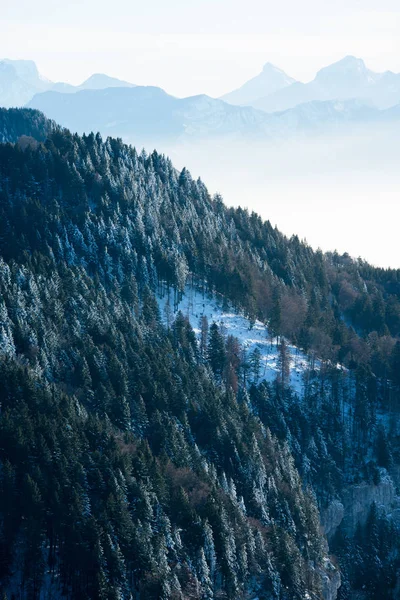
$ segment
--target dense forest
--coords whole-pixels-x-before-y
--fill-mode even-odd
[[[340,500],[347,486],[363,481],[377,485],[400,461],[397,425],[400,393],[400,271],[376,269],[349,256],[315,251],[296,237],[288,239],[253,212],[226,207],[220,197],[211,197],[201,179],[194,182],[186,168],[179,173],[165,155],[140,153],[120,141],[93,134],[81,137],[59,128],[36,111],[16,110],[0,112],[0,281],[0,583],[4,598],[241,599],[280,600],[329,598],[326,580],[334,571],[318,516],[332,500]],[[367,520],[354,531],[339,528],[329,546],[343,577],[338,597],[347,600],[359,589],[370,600],[394,599],[400,562],[400,538],[395,523],[373,503]],[[249,356],[216,324],[201,322],[199,340],[185,315],[174,310],[188,285],[202,291],[205,299],[219,293],[234,310],[267,323],[271,338],[279,338],[279,375],[273,383],[260,380],[256,352]],[[301,395],[289,387],[288,339],[310,357]],[[171,317],[160,314],[158,298],[171,297]]]
[[[10,142],[14,143],[18,141],[23,144],[24,138],[31,137],[37,142],[44,141],[51,132],[57,128],[56,124],[52,121],[48,119],[39,111],[31,109],[10,109],[0,108],[0,143]]]

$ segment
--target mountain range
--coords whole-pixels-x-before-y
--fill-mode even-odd
[[[49,91],[36,95],[26,106],[42,111],[45,115],[71,130],[79,132],[99,131],[104,135],[120,136],[126,141],[140,145],[156,147],[163,142],[171,143],[209,139],[260,140],[285,139],[297,135],[308,135],[342,129],[348,130],[360,123],[368,124],[385,121],[397,121],[400,115],[397,107],[382,111],[356,99],[343,100],[311,101],[287,110],[270,114],[250,107],[234,106],[226,102],[203,95],[180,99],[169,95],[160,88],[139,86],[131,88],[110,88],[102,90],[85,90],[74,94]]]
[[[391,72],[375,73],[367,68],[362,60],[348,55],[340,61],[320,70],[312,82],[305,84],[295,80],[270,63],[266,64],[260,74],[233,91],[217,99],[203,94],[185,98],[176,98],[157,86],[139,86],[102,74],[94,74],[77,87],[66,83],[54,83],[41,76],[33,61],[0,60],[0,104],[6,107],[23,105],[43,111],[46,116],[77,132],[99,131],[105,135],[119,136],[138,145],[157,145],[161,143],[212,138],[259,139],[274,139],[326,131],[343,127],[347,130],[356,124],[398,120],[400,96],[400,76]]]
[[[265,87],[266,93],[261,97],[255,98],[249,103],[255,108],[269,112],[284,110],[295,107],[299,104],[314,101],[358,99],[381,109],[388,108],[400,102],[400,75],[389,71],[382,73],[376,73],[367,68],[363,60],[352,56],[347,56],[341,60],[320,70],[312,81],[308,83],[303,83],[295,81],[289,85],[283,85],[279,88],[271,92]]]
[[[102,89],[112,87],[133,87],[134,84],[101,74],[95,74],[91,76],[81,84],[76,86],[61,82],[55,83],[46,78],[40,74],[35,63],[30,60],[18,60],[2,59],[0,62],[0,105],[4,107],[19,107],[23,106],[32,99],[35,94],[52,89],[53,90],[65,93],[73,93],[87,89]]]
[[[257,136],[267,134],[270,117],[261,111],[248,107],[236,107],[219,100],[203,95],[180,99],[173,97],[160,88],[139,86],[134,88],[128,88],[82,91],[76,94],[63,94],[51,91],[36,95],[29,103],[28,107],[38,109],[64,126],[78,132],[100,131],[104,135],[113,135],[144,144],[214,136]]]

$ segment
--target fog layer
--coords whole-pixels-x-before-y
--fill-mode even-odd
[[[400,145],[399,140],[400,126],[384,124],[355,131],[350,135],[330,135],[261,144],[248,142],[198,142],[165,148],[178,168],[187,166],[194,177],[201,176],[211,192],[220,192],[228,205],[246,207],[257,212],[288,235],[296,234],[315,248],[320,247],[324,250],[335,250],[364,258],[377,266],[400,268],[399,230],[400,226]]]

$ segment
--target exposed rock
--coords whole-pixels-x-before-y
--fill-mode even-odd
[[[344,507],[342,503],[337,500],[335,500],[330,503],[326,509],[321,511],[321,525],[323,529],[325,535],[329,538],[334,534],[337,528],[343,520],[344,514]]]
[[[319,571],[321,579],[322,587],[322,596],[324,600],[336,600],[338,590],[341,584],[341,578],[339,570],[335,567],[329,558],[325,558],[323,562],[323,568],[320,568]]]
[[[378,485],[368,484],[364,482],[358,485],[351,486],[347,488],[343,497],[344,511],[343,526],[350,532],[354,532],[357,526],[358,522],[365,523],[371,506],[374,502],[379,506],[382,506],[387,513],[400,508],[400,498],[396,495],[396,491],[393,482],[387,475]]]
[[[377,485],[365,483],[349,486],[345,491],[341,502],[337,500],[332,501],[320,514],[321,520],[321,526],[328,540],[332,538],[341,523],[349,533],[354,533],[358,523],[365,523],[371,506],[375,502],[379,507],[383,507],[387,514],[400,523],[400,497],[396,495],[396,491],[393,480],[383,471],[381,482]],[[340,572],[329,559],[324,559],[324,567],[319,570],[322,584],[322,594],[324,600],[336,600],[338,590],[341,584]]]
[[[400,523],[400,497],[396,495],[395,487],[392,480],[387,474],[383,474],[381,482],[377,485],[369,484],[365,482],[355,485],[349,486],[345,491],[343,495],[342,502],[335,500],[330,503],[327,508],[321,511],[321,525],[325,534],[329,540],[332,537],[341,523],[349,533],[354,533],[358,523],[365,523],[371,506],[374,502],[379,506],[384,508],[386,513],[395,519]]]

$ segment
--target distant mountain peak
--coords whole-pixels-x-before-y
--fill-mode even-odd
[[[367,67],[363,59],[352,55],[348,55],[335,62],[320,69],[313,80],[305,84],[296,83],[285,87],[261,98],[253,104],[255,108],[269,112],[286,110],[305,103],[315,101],[343,100],[358,99],[372,106],[385,109],[399,102],[400,98],[400,75],[389,71],[381,73],[375,72]]]
[[[260,98],[290,85],[296,81],[289,76],[282,70],[271,63],[265,63],[261,72],[237,89],[221,97],[222,100],[234,105],[248,105],[252,106]]]
[[[324,79],[328,76],[335,75],[339,75],[362,77],[368,77],[375,74],[367,68],[363,59],[350,55],[348,55],[338,61],[319,70],[315,78],[317,81],[322,78]]]
[[[5,58],[0,60],[0,106],[9,107],[22,106],[31,99],[34,94],[45,91],[53,85],[52,82],[47,79],[40,74],[34,61],[30,60],[14,60]]]
[[[282,74],[288,77],[284,71],[272,63],[270,62],[266,62],[263,67],[262,71],[263,73],[267,73],[274,72]]]
[[[364,60],[360,58],[358,58],[353,55],[347,55],[335,63],[332,63],[337,65],[339,64],[358,67],[361,66],[366,69],[365,65]]]
[[[0,64],[7,66],[15,72],[16,77],[31,85],[40,89],[46,89],[53,85],[53,82],[39,72],[36,63],[32,60],[19,59],[15,60],[6,58],[0,60]]]
[[[14,67],[18,74],[25,72],[28,72],[36,76],[39,76],[39,74],[36,63],[32,60],[23,60],[15,59],[17,60],[5,58],[0,61],[3,62]]]
[[[102,89],[108,87],[135,87],[135,84],[112,77],[102,73],[95,73],[83,82],[79,87],[79,89]]]
[[[94,73],[85,80],[84,83],[87,83],[93,81],[102,80],[106,78],[108,79],[110,77],[105,74],[101,73]]]

